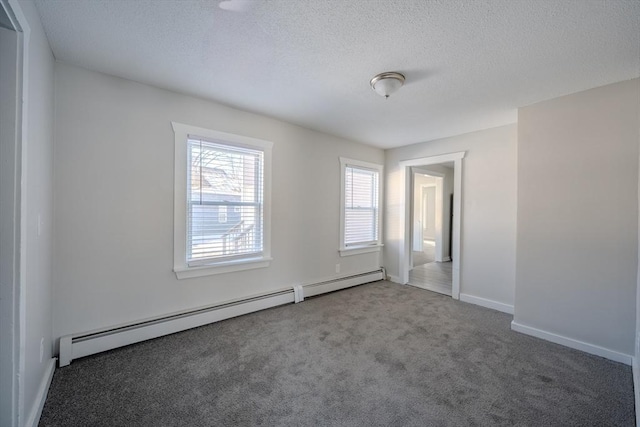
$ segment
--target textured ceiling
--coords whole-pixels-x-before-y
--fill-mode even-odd
[[[2,6],[1,4],[0,6],[0,28],[3,28],[13,30],[14,28],[10,20]]]
[[[56,59],[86,68],[218,101],[241,109],[256,112],[321,131],[384,148],[399,146],[516,122],[517,107],[640,75],[640,1],[612,0],[517,0],[495,1],[469,0],[230,0],[219,7],[220,0],[193,1],[137,0],[36,0],[37,6]],[[382,71],[398,71],[406,74],[406,85],[386,101],[370,89],[368,80]]]

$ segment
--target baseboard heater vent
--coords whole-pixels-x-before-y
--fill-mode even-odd
[[[350,276],[346,277],[318,282],[310,284],[302,285],[303,293],[303,299],[306,298],[354,286],[384,279],[383,268],[375,271]]]
[[[101,330],[64,336],[60,338],[60,348],[59,367],[68,366],[72,360],[131,344],[197,327],[238,316],[285,304],[302,302],[304,298],[384,279],[383,269],[309,284],[299,285],[289,288],[183,312]]]

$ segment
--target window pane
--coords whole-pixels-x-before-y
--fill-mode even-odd
[[[261,253],[263,249],[262,227],[263,217],[262,201],[263,197],[263,152],[221,144],[189,139],[189,159],[190,163],[188,184],[187,255],[188,261],[215,259]]]
[[[346,167],[345,172],[345,245],[350,245],[376,242],[378,239],[378,217],[377,213],[378,207],[378,172],[373,170],[351,167]]]

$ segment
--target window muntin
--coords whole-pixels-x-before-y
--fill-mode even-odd
[[[216,141],[210,141],[200,138],[189,137],[188,141],[187,218],[187,262],[189,267],[228,260],[263,256],[263,187],[264,153],[258,150],[235,146]]]

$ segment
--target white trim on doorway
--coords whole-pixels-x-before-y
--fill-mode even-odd
[[[640,409],[639,411],[640,405],[640,368],[639,361],[637,356],[632,356],[632,374],[634,389],[634,394],[636,413],[636,425],[640,427]]]
[[[12,235],[2,242],[3,248],[13,257],[5,266],[11,271],[2,277],[2,296],[8,304],[3,307],[9,309],[11,313],[2,312],[2,322],[10,321],[11,339],[5,340],[0,347],[3,359],[7,362],[6,367],[11,379],[1,378],[5,382],[0,391],[3,397],[0,413],[0,425],[20,426],[25,424],[25,403],[24,398],[25,358],[26,292],[25,288],[26,268],[26,200],[25,195],[26,156],[22,153],[26,152],[28,108],[28,80],[24,76],[28,75],[28,68],[30,28],[19,4],[18,0],[0,0],[0,7],[7,15],[16,35],[15,52],[5,58],[15,66],[15,92],[9,97],[3,98],[3,104],[15,112],[11,120],[14,125],[11,130],[12,136],[3,141],[6,145],[3,154],[8,154],[14,161],[3,176],[3,186],[10,193],[3,197],[2,203],[8,202],[11,214],[5,218]]]
[[[52,358],[47,362],[46,374],[44,375],[38,388],[36,398],[28,414],[28,417],[25,426],[28,427],[37,427],[39,423],[53,377],[57,358]]]
[[[460,295],[460,277],[461,259],[460,254],[462,187],[462,174],[463,160],[466,151],[400,161],[399,164],[401,172],[400,189],[400,230],[402,230],[399,255],[399,282],[407,285],[409,273],[411,257],[411,215],[410,202],[412,195],[411,189],[413,176],[411,171],[412,167],[426,166],[454,162],[454,189],[453,218],[452,223],[453,231],[451,252],[453,257],[452,279],[452,298],[459,299]]]

